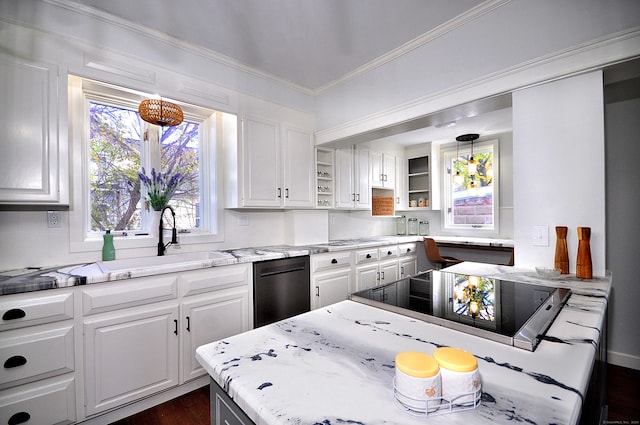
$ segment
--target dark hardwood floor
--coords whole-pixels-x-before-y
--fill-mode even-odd
[[[209,425],[210,421],[209,414],[209,391],[207,386],[132,416],[116,422],[112,425]],[[608,389],[609,423],[624,424],[630,425],[640,423],[640,371],[613,365],[608,365]]]

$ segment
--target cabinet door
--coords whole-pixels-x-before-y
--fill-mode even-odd
[[[89,415],[106,410],[174,386],[178,384],[178,303],[163,303],[159,305],[145,306],[95,316],[91,319],[85,320],[83,324],[85,364],[85,413]]]
[[[313,207],[315,190],[314,186],[316,178],[314,171],[315,154],[312,135],[311,132],[287,127],[285,125],[284,130],[285,135],[283,148],[284,162],[284,206],[297,207]]]
[[[402,278],[415,275],[417,272],[417,261],[416,257],[410,256],[412,257],[401,258],[399,261],[399,268],[400,278]]]
[[[32,62],[19,58],[2,54],[0,60],[0,96],[7,107],[3,107],[0,117],[0,170],[0,204],[68,204],[68,158],[61,153],[66,152],[66,139],[59,139],[59,111],[61,102],[59,97],[66,93],[66,77],[63,89],[59,91],[59,79],[57,66],[48,64]]]
[[[352,149],[337,149],[335,153],[336,169],[335,173],[336,181],[335,180],[336,187],[335,208],[353,208],[355,203],[354,178],[354,166]]]
[[[394,155],[384,154],[383,157],[383,164],[384,186],[385,188],[396,189],[396,158]]]
[[[356,290],[359,291],[377,286],[379,282],[378,262],[375,263],[357,267],[355,272],[356,286]]]
[[[379,152],[371,151],[369,154],[369,163],[371,183],[372,188],[373,187],[395,189],[396,175],[396,158],[394,155],[384,154]]]
[[[384,167],[383,154],[380,152],[371,151],[369,157],[369,164],[371,183],[371,187],[384,187]]]
[[[355,207],[363,209],[371,208],[371,186],[369,176],[369,151],[356,149],[355,152],[356,170],[355,181]]]
[[[245,116],[242,120],[242,142],[243,168],[242,173],[243,179],[243,206],[266,207],[278,207],[282,206],[283,189],[281,185],[280,142],[279,123],[260,118]]]
[[[379,263],[380,279],[380,284],[384,284],[393,282],[398,280],[398,261],[395,259]]]
[[[350,270],[342,270],[342,271],[314,276],[313,279],[313,286],[312,305],[314,309],[318,308],[348,299],[349,289],[351,286],[351,274]]]
[[[249,330],[248,292],[246,288],[240,288],[202,296],[191,297],[182,303],[181,323],[183,340],[182,345],[182,365],[180,383],[199,377],[206,373],[195,357],[195,351],[197,347],[212,342]]]

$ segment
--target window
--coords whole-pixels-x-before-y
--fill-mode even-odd
[[[445,229],[475,229],[489,231],[498,230],[497,216],[496,212],[498,203],[497,195],[498,167],[498,140],[473,143],[473,157],[477,164],[477,172],[474,176],[468,172],[468,162],[471,156],[470,145],[461,146],[459,151],[454,147],[442,151],[445,170],[444,189],[445,215],[444,219]],[[459,172],[460,182],[453,177]]]
[[[105,230],[137,240],[129,245],[133,247],[152,245],[158,241],[139,242],[149,233],[151,214],[141,191],[139,173],[144,169],[149,176],[153,168],[157,172],[182,175],[182,182],[169,203],[176,212],[176,226],[181,232],[182,243],[190,240],[201,242],[221,240],[217,234],[220,227],[216,191],[218,179],[212,170],[216,170],[216,124],[222,121],[221,113],[191,105],[181,104],[185,118],[179,126],[161,127],[147,123],[140,118],[137,109],[140,101],[149,95],[76,77],[70,77],[70,131],[75,149],[83,154],[74,157],[74,187],[83,187],[79,196],[74,189],[74,199],[85,208],[73,211],[72,218],[77,228],[72,230],[72,251],[95,249],[81,246],[83,241],[100,240]]]

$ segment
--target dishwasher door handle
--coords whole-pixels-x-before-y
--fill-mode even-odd
[[[272,268],[265,268],[265,270],[259,273],[260,277],[264,277],[281,274],[294,272],[297,271],[305,270],[305,263],[298,263],[300,264],[295,264],[288,266],[280,268],[276,267]]]

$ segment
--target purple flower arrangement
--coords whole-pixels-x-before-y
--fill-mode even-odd
[[[141,185],[146,189],[147,198],[146,203],[147,208],[151,206],[153,210],[160,211],[167,206],[171,198],[175,193],[183,177],[179,172],[171,176],[169,172],[166,173],[156,172],[155,168],[152,168],[151,177],[147,176],[144,167],[143,167],[139,177],[141,181]]]

